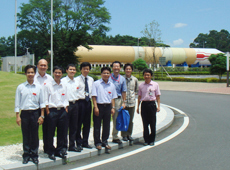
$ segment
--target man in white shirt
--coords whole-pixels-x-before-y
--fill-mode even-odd
[[[74,77],[76,73],[76,68],[74,64],[69,64],[66,69],[67,74],[68,75],[60,80],[67,85],[67,95],[69,103],[68,114],[68,119],[69,137],[69,151],[81,152],[81,148],[77,148],[76,141],[76,137],[78,125],[79,112],[78,111],[78,94],[80,89],[79,88],[79,84],[77,80]]]
[[[62,157],[60,158],[65,158],[66,151],[67,149],[66,147],[68,126],[67,125],[68,118],[67,116],[68,108],[69,104],[67,96],[67,86],[63,83],[61,82],[61,78],[63,74],[63,70],[61,67],[55,66],[53,70],[54,76],[54,80],[46,85],[44,89],[44,95],[46,107],[47,116],[48,124],[48,148],[47,152],[49,157],[52,160],[56,160],[55,156]],[[53,139],[55,134],[55,130],[57,127],[57,147],[55,148],[53,144]]]
[[[74,79],[79,83],[79,90],[78,95],[79,101],[78,99],[79,115],[78,124],[76,140],[77,142],[77,148],[79,148],[84,149],[81,147],[89,148],[87,149],[92,149],[92,145],[91,147],[88,143],[89,134],[90,130],[91,116],[92,107],[91,102],[91,96],[92,86],[94,81],[92,77],[88,76],[91,67],[90,63],[86,62],[82,62],[80,66],[81,73],[82,74]],[[81,128],[83,124],[83,128],[81,130]],[[82,134],[81,136],[81,132],[82,130]]]
[[[40,59],[38,62],[37,67],[38,69],[34,77],[34,82],[40,84],[43,89],[45,85],[50,82],[54,80],[53,79],[50,75],[49,76],[46,72],[48,68],[48,62],[44,59]],[[47,133],[48,129],[47,128],[46,111],[44,111],[44,115],[45,117],[44,122],[42,126],[43,134],[43,145],[44,143],[43,148],[45,153],[47,153]]]
[[[43,92],[42,91],[42,87],[38,84],[34,83],[34,76],[36,71],[36,67],[32,65],[27,65],[25,68],[25,74],[27,78],[27,81],[21,84],[17,87],[15,98],[16,123],[20,126],[21,125],[22,132],[23,138],[23,164],[27,164],[30,159],[31,158],[34,163],[38,165],[38,149],[39,145],[38,130],[39,125],[43,123],[44,119],[44,108],[45,108]],[[19,111],[21,111],[21,115],[19,115]]]

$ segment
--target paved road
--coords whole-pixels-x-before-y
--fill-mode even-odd
[[[182,110],[190,117],[190,123],[185,131],[175,138],[165,143],[129,157],[93,168],[94,169],[122,169],[126,170],[133,169],[152,170],[150,169],[163,170],[169,169],[178,170],[192,170],[196,169],[209,170],[221,169],[226,170],[230,170],[230,163],[229,159],[230,155],[230,137],[229,133],[230,125],[229,121],[230,119],[229,107],[230,101],[230,96],[221,94],[198,93],[194,92],[182,92],[166,91],[162,90],[162,95],[161,99],[162,103],[170,105]],[[119,152],[108,155],[104,155],[100,158],[93,158],[99,160],[107,158],[111,156],[114,156],[119,153]],[[84,162],[77,162],[76,165],[84,164],[88,164],[94,161],[93,159],[89,159]],[[173,128],[179,127],[182,123],[179,121]],[[127,150],[119,151],[121,152],[127,152],[133,148],[129,148]],[[139,148],[143,146],[137,144],[134,148]],[[162,134],[169,133],[170,129]],[[76,167],[73,163],[70,168]]]

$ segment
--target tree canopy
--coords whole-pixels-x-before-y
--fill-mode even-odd
[[[140,72],[149,67],[147,65],[145,61],[146,60],[144,60],[140,58],[136,60],[132,63],[135,69],[137,69],[139,72],[140,75]]]
[[[228,31],[223,29],[219,32],[215,30],[211,30],[209,33],[209,34],[200,33],[194,40],[193,43],[190,43],[190,48],[215,48],[221,51],[225,52],[229,51],[230,47],[230,35]]]
[[[208,58],[211,63],[210,69],[210,73],[213,74],[218,74],[219,78],[220,81],[222,76],[226,71],[226,56],[224,54],[220,53],[221,54],[213,54]]]
[[[53,27],[54,61],[54,65],[58,65],[65,66],[70,63],[76,64],[77,60],[73,53],[79,45],[82,45],[88,47],[87,40],[91,37],[91,33],[95,38],[110,29],[104,25],[109,23],[111,17],[107,9],[103,6],[104,2],[103,0],[55,0],[53,6]],[[22,30],[18,36],[18,40],[21,45],[28,47],[32,50],[31,53],[35,53],[37,57],[44,57],[50,49],[51,21],[50,13],[51,5],[50,0],[30,0],[28,4],[23,3],[21,7],[21,12],[18,16],[18,27]]]

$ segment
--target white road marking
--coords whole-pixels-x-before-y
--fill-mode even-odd
[[[128,152],[124,154],[120,155],[110,158],[100,161],[87,165],[72,169],[70,170],[80,170],[92,168],[98,166],[121,159],[138,153],[146,150],[159,145],[164,143],[172,139],[177,136],[184,131],[187,127],[189,123],[189,119],[188,117],[184,117],[184,121],[182,126],[175,132],[163,139],[157,142],[156,141],[154,146],[145,146],[141,148]],[[175,110],[181,114],[187,115],[184,112],[176,108],[170,106],[164,105],[170,108]]]

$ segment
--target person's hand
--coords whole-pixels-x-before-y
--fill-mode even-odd
[[[38,120],[39,125],[43,124],[44,120],[42,117],[39,117]]]
[[[94,112],[95,116],[99,116],[99,111],[98,107],[94,107]]]
[[[21,124],[21,119],[19,115],[17,118],[16,116],[16,122],[18,125],[19,127]]]
[[[113,117],[115,113],[115,109],[113,108],[112,107],[111,112],[111,113]]]
[[[122,105],[123,109],[125,109],[125,106],[126,108],[124,101]]]
[[[160,112],[160,107],[157,107],[157,112]]]
[[[139,113],[139,106],[136,111],[137,113],[138,115]]]
[[[68,114],[68,107],[65,108],[65,109]]]
[[[48,116],[50,112],[49,109],[49,108],[46,107],[46,112]]]

